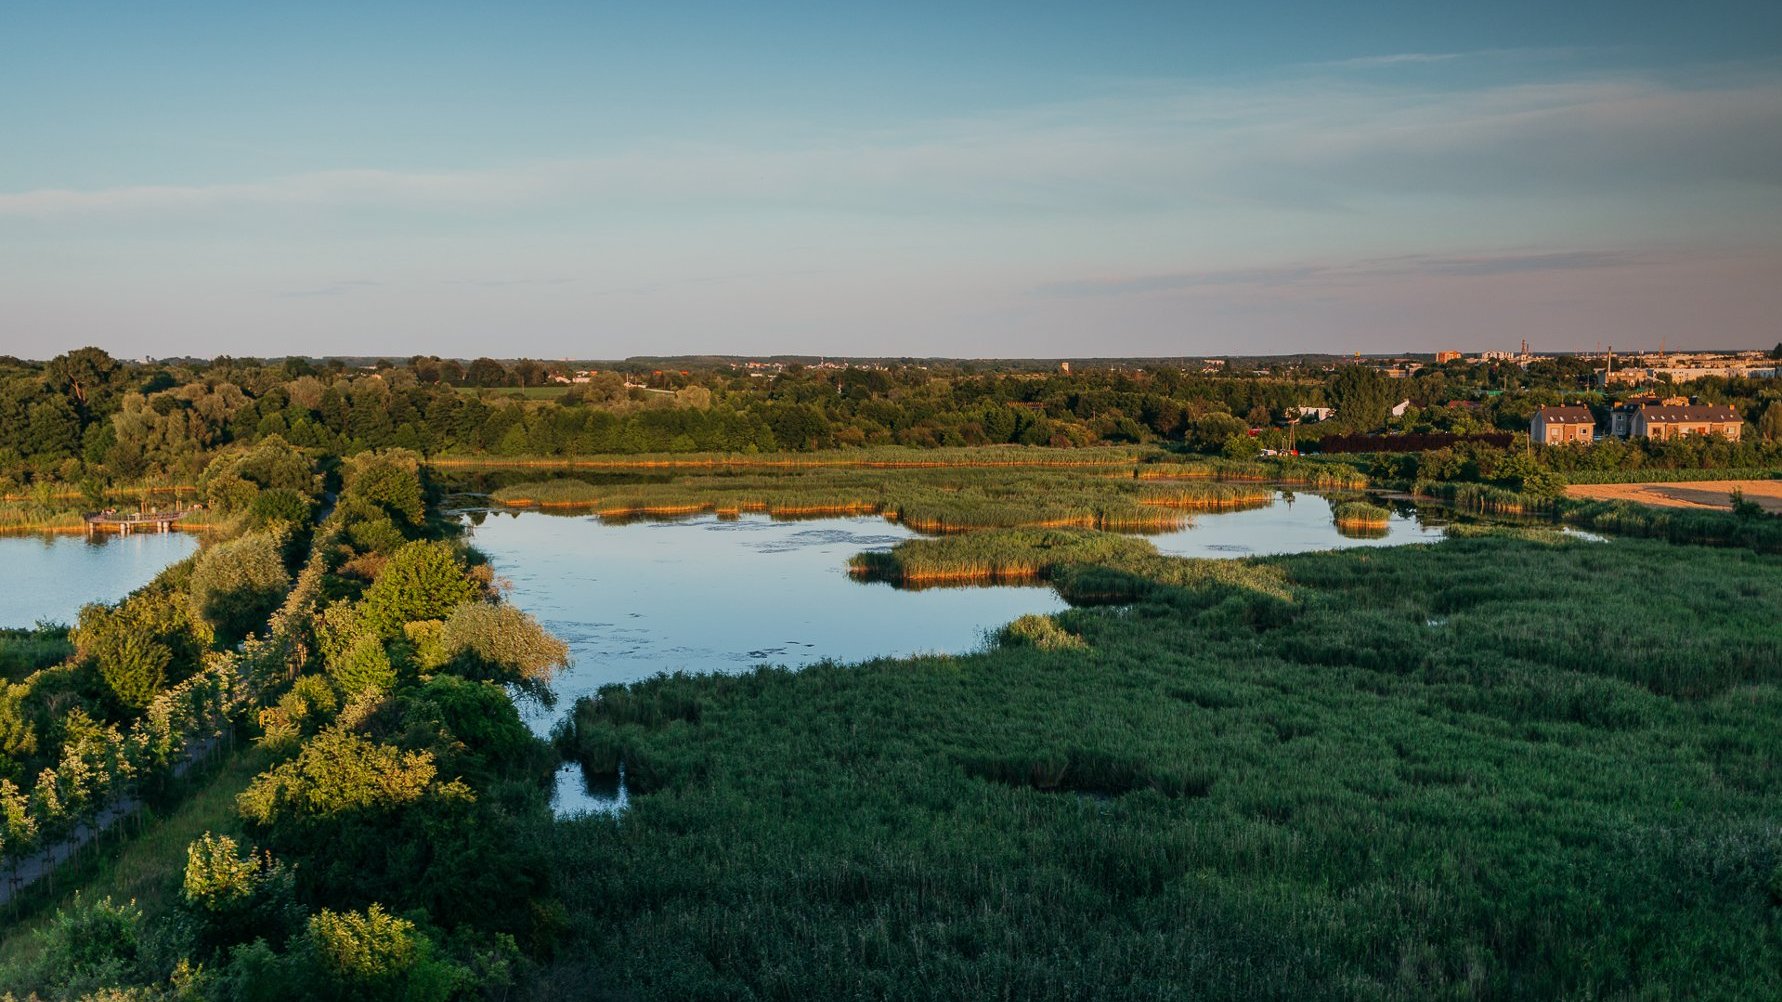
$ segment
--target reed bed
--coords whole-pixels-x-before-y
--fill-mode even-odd
[[[1133,478],[1140,480],[1215,480],[1232,483],[1264,483],[1332,490],[1361,490],[1368,485],[1368,478],[1354,467],[1344,463],[1287,458],[1250,462],[1226,460],[1163,461],[1141,464],[1134,469]]]
[[[0,533],[65,533],[82,532],[86,527],[81,512],[47,507],[32,502],[0,502]]]
[[[1348,501],[1332,505],[1332,520],[1340,528],[1385,530],[1389,523],[1390,513],[1388,509],[1363,501]]]
[[[585,510],[608,519],[716,514],[726,517],[755,512],[786,518],[877,514],[929,535],[1014,527],[1095,529],[1118,532],[1166,532],[1187,524],[1183,512],[1143,501],[1146,488],[1132,479],[1085,476],[1079,472],[1044,470],[997,471],[976,469],[872,471],[819,469],[807,471],[749,475],[684,475],[663,483],[600,486],[572,480],[512,484],[492,492],[491,499],[506,506]],[[1207,485],[1212,491],[1182,508],[1213,511],[1235,506],[1239,497],[1220,485]]]
[[[1218,471],[1217,464],[1211,461],[1197,462],[1157,462],[1138,466],[1134,471],[1134,478],[1142,480],[1187,479],[1215,479]]]
[[[1463,511],[1487,514],[1521,515],[1549,512],[1556,508],[1557,500],[1550,497],[1511,490],[1486,484],[1441,482],[1421,480],[1413,484],[1412,493],[1417,496],[1444,499]]]
[[[1149,488],[1140,493],[1138,501],[1141,505],[1171,508],[1190,511],[1215,512],[1264,507],[1273,503],[1275,493],[1272,489],[1227,483],[1189,483],[1166,489]]]
[[[1610,547],[1533,532],[1490,530],[1428,545],[1241,561],[1161,560],[1139,539],[1052,577],[1154,578],[1121,609],[1074,609],[1057,616],[1058,643],[989,643],[981,653],[700,677],[662,676],[578,704],[563,745],[596,772],[625,768],[632,795],[627,815],[558,823],[554,854],[603,865],[561,867],[556,886],[572,915],[558,971],[566,979],[592,965],[605,985],[635,997],[1422,998],[1776,997],[1782,945],[1775,935],[1781,777],[1774,766],[1782,665],[1782,576],[1753,555],[1629,538]],[[976,559],[1016,567],[1058,532],[996,533],[1023,554],[975,553]],[[988,545],[991,535],[909,543],[911,550]]]
[[[1744,548],[1767,554],[1782,553],[1782,517],[1767,515],[1741,517],[1726,511],[1659,507],[1624,501],[1568,502],[1563,507],[1561,517],[1566,524],[1593,531],[1661,539],[1674,544],[1693,544]]]
[[[1057,569],[1070,564],[1127,564],[1157,553],[1148,542],[1086,528],[990,530],[949,538],[908,540],[888,551],[869,551],[852,557],[848,567],[854,576],[911,587],[958,584],[1024,583],[1046,580]]]
[[[918,449],[889,447],[805,453],[690,453],[540,457],[445,456],[429,459],[427,465],[442,469],[517,469],[534,468],[632,470],[766,469],[779,470],[844,469],[959,469],[982,468],[1079,469],[1133,466],[1152,450],[1111,447],[1072,449],[1018,446],[988,446],[967,448]]]

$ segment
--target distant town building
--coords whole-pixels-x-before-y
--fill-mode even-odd
[[[1719,434],[1733,441],[1739,441],[1744,423],[1734,408],[1724,405],[1677,405],[1668,403],[1641,406],[1634,412],[1631,422],[1631,437],[1663,440],[1689,435]]]
[[[1653,396],[1643,396],[1630,398],[1618,404],[1611,410],[1609,435],[1618,438],[1632,437],[1633,417],[1642,406],[1660,404],[1660,398]],[[1678,403],[1685,403],[1679,399]]]
[[[1581,406],[1545,406],[1536,411],[1531,421],[1531,440],[1547,445],[1587,444],[1593,441],[1596,425],[1594,416],[1588,408]]]
[[[1392,406],[1390,412],[1392,417],[1397,418],[1403,417],[1413,405],[1411,400],[1405,399]]]
[[[1447,362],[1460,360],[1463,354],[1459,351],[1447,350],[1435,352],[1435,360],[1436,364],[1442,364]]]
[[[1336,414],[1334,408],[1322,406],[1302,405],[1288,409],[1288,416],[1303,420],[1318,421],[1328,420]]]

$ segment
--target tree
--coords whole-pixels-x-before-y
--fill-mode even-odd
[[[509,375],[507,369],[494,359],[483,357],[473,361],[466,372],[464,382],[468,385],[478,387],[497,387],[509,385]]]
[[[403,626],[411,621],[446,618],[459,605],[476,597],[476,587],[465,577],[465,569],[455,549],[449,543],[434,541],[412,542],[395,551],[364,595],[360,613],[367,625],[381,636],[391,638],[401,635]]]
[[[458,606],[445,621],[439,643],[448,670],[468,678],[513,684],[541,698],[548,695],[548,682],[555,669],[568,663],[568,648],[523,611],[509,605],[472,601]]]
[[[470,972],[447,961],[435,959],[432,941],[409,920],[390,915],[380,904],[373,903],[363,911],[337,912],[325,909],[310,918],[304,934],[296,945],[297,969],[288,977],[287,984],[306,984],[321,997],[428,1002],[455,997],[470,980]]]
[[[1777,400],[1768,405],[1758,421],[1758,431],[1764,442],[1782,442],[1782,400]]]
[[[1375,430],[1384,424],[1393,402],[1391,381],[1377,370],[1365,365],[1355,364],[1342,367],[1333,375],[1326,391],[1327,397],[1336,411],[1336,420],[1353,431],[1366,432]]]
[[[74,350],[51,360],[46,367],[46,374],[52,388],[67,395],[80,408],[87,409],[90,398],[109,385],[119,372],[120,364],[102,349],[90,346]]]
[[[260,532],[217,544],[200,554],[194,564],[189,591],[196,606],[223,644],[231,645],[264,624],[290,587],[290,578],[285,566],[280,541],[270,533]]]
[[[89,605],[82,610],[75,637],[78,650],[95,662],[102,677],[121,705],[135,709],[145,708],[166,683],[173,652],[142,629],[140,624],[122,611],[116,612],[99,605]]]
[[[307,496],[286,488],[275,488],[259,492],[248,509],[250,518],[255,526],[264,528],[281,524],[294,527],[308,525],[314,507]]]
[[[348,698],[370,690],[390,690],[396,683],[396,672],[381,639],[373,633],[361,633],[341,654],[327,659],[326,670],[337,686]]]
[[[419,457],[404,450],[359,453],[346,461],[343,473],[346,498],[378,506],[393,517],[412,526],[420,526],[424,520],[425,506],[419,471]]]
[[[338,729],[322,732],[306,742],[296,758],[261,774],[236,800],[242,817],[286,844],[301,844],[310,852],[328,852],[328,846],[312,844],[301,835],[316,822],[342,816],[399,809],[427,798],[467,802],[475,798],[467,786],[458,781],[439,782],[434,757],[429,751],[404,751]]]

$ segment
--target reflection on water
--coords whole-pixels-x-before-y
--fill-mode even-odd
[[[94,602],[114,602],[149,581],[164,568],[188,556],[198,548],[197,538],[184,532],[113,535],[0,536],[0,565],[6,569],[7,586],[0,590],[0,627],[29,627],[40,621],[72,623],[83,605]]]
[[[618,779],[589,778],[578,763],[566,762],[557,769],[551,801],[553,811],[559,818],[591,814],[619,815],[627,808],[629,799],[624,780],[622,763]]]
[[[843,661],[931,652],[961,653],[980,646],[985,632],[1027,613],[1060,611],[1065,605],[1048,587],[1010,587],[910,592],[854,581],[847,573],[847,559],[862,550],[887,548],[915,534],[874,517],[782,522],[752,516],[726,521],[709,515],[682,521],[613,525],[591,518],[525,512],[493,513],[472,522],[472,541],[512,586],[510,598],[570,645],[572,665],[553,682],[559,700],[553,710],[523,702],[522,714],[541,735],[581,697],[608,683],[633,681],[666,671],[737,672],[763,662],[798,667],[826,658]],[[573,762],[557,773],[553,805],[558,815],[622,811],[628,799],[622,784],[590,784]]]
[[[1384,528],[1340,529],[1332,521],[1331,502],[1315,494],[1277,491],[1272,505],[1241,511],[1196,515],[1191,526],[1175,532],[1148,537],[1162,553],[1180,556],[1222,558],[1273,555],[1362,546],[1367,547],[1438,541],[1445,530],[1438,524],[1422,521],[1414,512],[1395,510]]]
[[[846,661],[929,652],[962,653],[980,646],[984,633],[1027,613],[1060,611],[1065,605],[1048,587],[1008,587],[911,592],[855,581],[847,574],[847,559],[862,550],[889,548],[914,533],[874,517],[782,522],[752,515],[729,521],[708,515],[675,522],[611,525],[592,518],[522,512],[491,514],[472,529],[472,542],[489,557],[499,577],[512,582],[511,599],[570,645],[573,664],[553,684],[560,701],[555,711],[530,708],[527,720],[541,733],[580,696],[591,694],[604,684],[634,681],[665,671],[732,672],[767,663],[798,667],[823,659]]]

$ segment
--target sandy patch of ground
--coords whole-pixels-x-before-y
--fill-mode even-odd
[[[1782,514],[1782,480],[1724,480],[1720,481],[1667,482],[1590,485],[1569,485],[1566,490],[1567,496],[1595,500],[1623,500],[1668,507],[1714,508],[1730,511],[1730,492],[1736,488],[1742,490],[1746,500],[1756,503],[1772,514]]]

